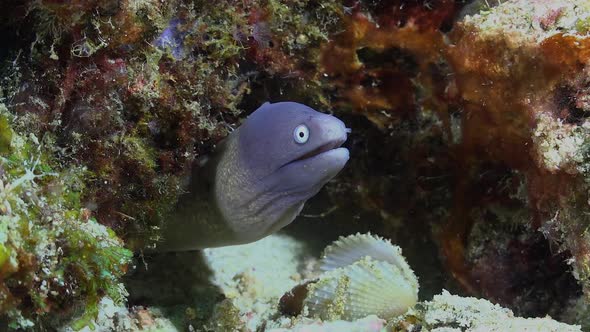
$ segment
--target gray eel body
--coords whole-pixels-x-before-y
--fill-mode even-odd
[[[292,102],[265,103],[249,116],[242,125],[227,137],[204,166],[194,168],[187,194],[181,197],[176,210],[166,224],[162,242],[157,248],[162,251],[181,251],[248,243],[258,240],[277,231],[292,222],[302,209],[305,202],[314,195],[343,168],[349,158],[349,151],[341,146],[347,138],[347,130],[343,122],[333,116],[318,112],[304,105]]]

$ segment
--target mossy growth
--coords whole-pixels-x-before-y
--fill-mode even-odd
[[[0,87],[8,107],[0,112],[0,181],[11,190],[0,191],[0,320],[15,322],[13,329],[37,323],[52,327],[71,316],[83,315],[73,326],[79,328],[91,322],[101,296],[122,300],[125,293],[118,283],[130,255],[111,229],[124,239],[127,248],[140,250],[157,242],[160,228],[165,226],[166,217],[183,191],[182,184],[194,159],[211,151],[245,115],[265,101],[294,97],[252,94],[244,101],[254,88],[258,91],[273,78],[280,86],[272,91],[298,91],[299,101],[321,103],[321,74],[316,70],[321,45],[336,28],[342,11],[340,2],[332,0],[320,3],[308,0],[286,1],[181,1],[75,1],[68,3],[28,0],[27,18],[15,18],[10,30],[18,31],[18,42],[7,51],[11,58],[1,69]],[[161,47],[158,42],[171,30],[175,47]]]
[[[244,322],[240,317],[240,311],[233,305],[231,300],[225,299],[219,303],[215,306],[214,311],[205,328],[206,331],[212,331],[216,332],[227,331],[240,331],[246,329]]]
[[[0,117],[0,153],[5,154],[3,153],[8,153],[10,150],[10,144],[12,137],[12,131],[8,123],[8,120],[4,117]]]
[[[83,311],[82,316],[72,325],[75,330],[87,325],[96,316],[98,303],[103,296],[108,296],[116,301],[123,302],[127,292],[117,281],[124,272],[131,255],[114,233],[106,227],[97,223],[80,204],[80,197],[84,190],[82,179],[86,171],[84,167],[61,167],[53,157],[55,145],[51,135],[40,138],[13,130],[15,118],[8,113],[4,105],[0,105],[0,117],[2,124],[12,134],[2,136],[9,144],[0,153],[0,321],[8,322],[7,328],[16,330],[30,328],[37,324],[64,319]],[[57,310],[63,313],[59,318],[46,314]]]

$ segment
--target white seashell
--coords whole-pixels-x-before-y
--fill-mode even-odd
[[[375,260],[388,262],[396,266],[405,271],[412,271],[404,258],[400,247],[392,245],[390,241],[369,233],[365,234],[357,234],[345,237],[341,237],[332,244],[325,248],[322,257],[320,264],[320,270],[325,271],[329,271],[333,269],[349,265],[367,256]]]
[[[325,272],[320,276],[318,281],[307,286],[308,293],[303,302],[309,314],[328,320],[340,319],[351,320],[362,318],[369,315],[374,314],[381,318],[388,319],[405,313],[409,308],[415,305],[418,299],[418,282],[415,275],[401,254],[401,249],[385,240],[368,234],[364,235],[359,234],[340,239],[325,249],[322,261],[322,268]]]

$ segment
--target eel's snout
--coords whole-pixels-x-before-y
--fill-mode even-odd
[[[290,174],[289,187],[309,188],[310,192],[314,191],[322,186],[340,172],[349,159],[349,150],[342,146],[347,140],[348,131],[344,123],[336,117],[326,114],[322,114],[308,121],[310,128],[310,140],[313,140],[313,145],[308,146],[304,152],[293,160],[284,166],[281,172],[286,172]]]
[[[350,131],[341,120],[333,116],[325,114],[322,114],[311,119],[308,124],[310,128],[310,143],[302,153],[290,162],[297,162],[316,157],[332,150],[338,149],[347,141],[347,135]]]

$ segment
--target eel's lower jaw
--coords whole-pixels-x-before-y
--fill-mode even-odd
[[[340,148],[342,145],[346,140],[346,138],[335,140],[326,143],[315,149],[311,151],[292,161],[293,162],[299,161],[311,158],[321,154],[329,151],[332,150]]]

